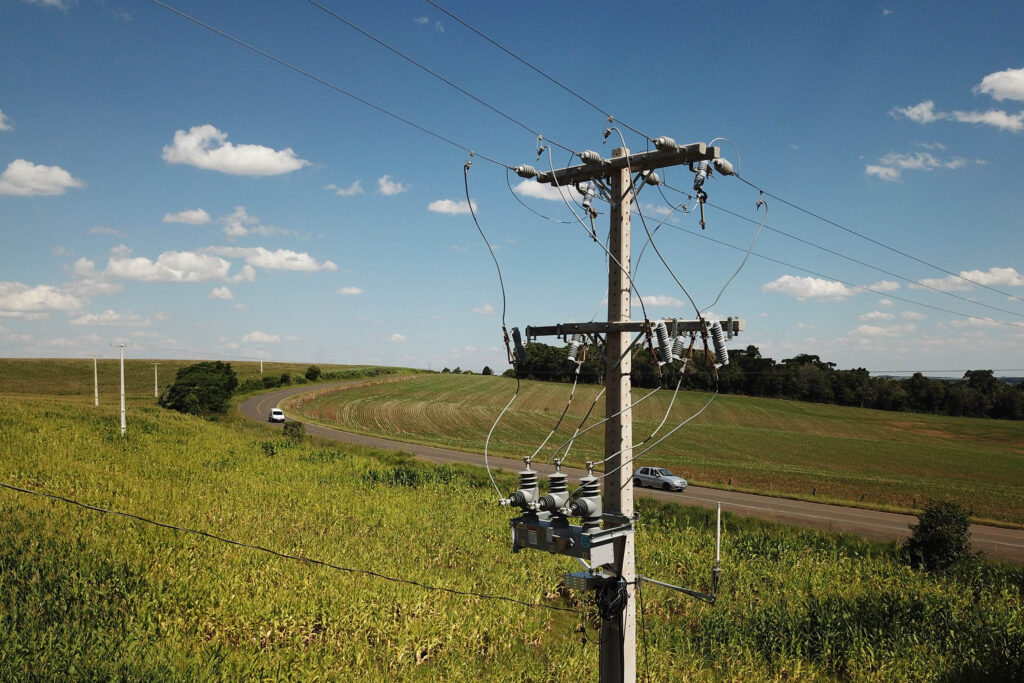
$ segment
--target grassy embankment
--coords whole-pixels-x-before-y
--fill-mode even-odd
[[[668,466],[692,483],[899,511],[918,509],[928,499],[952,499],[971,509],[976,519],[1024,525],[1024,423],[1018,422],[899,413],[770,399],[722,395],[702,414],[651,451],[640,463]],[[284,407],[302,419],[402,440],[480,453],[490,427],[515,390],[515,380],[499,377],[450,375],[432,375],[397,383],[291,398]],[[555,424],[569,396],[568,385],[524,381],[520,394],[491,437],[490,453],[518,458],[533,452]],[[645,440],[663,419],[673,392],[664,389],[633,409],[634,441]],[[548,458],[557,446],[568,440],[597,395],[598,387],[580,386],[563,424],[539,457]],[[603,428],[599,427],[578,439],[570,452],[570,465],[603,458]],[[681,391],[659,438],[706,403],[710,395]],[[604,415],[603,397],[591,415]],[[635,390],[634,401],[648,391]]]
[[[204,680],[215,679],[533,681],[596,679],[597,646],[582,643],[576,615],[433,591],[277,558],[263,553],[7,490],[0,490],[0,680]],[[278,432],[235,418],[213,423],[165,411],[137,399],[127,439],[118,436],[116,404],[94,407],[79,398],[5,397],[0,402],[0,481],[337,564],[431,584],[586,610],[572,595],[559,595],[558,581],[575,563],[539,552],[509,553],[506,509],[497,508],[493,489],[480,470],[427,466],[390,453],[283,440]],[[849,680],[853,681],[1018,680],[1024,666],[1024,571],[987,564],[956,576],[932,576],[904,567],[891,546],[725,517],[723,542],[724,574],[719,602],[713,607],[655,587],[644,590],[640,670],[650,669],[651,680]],[[643,502],[636,536],[640,573],[706,590],[713,550],[712,517],[706,512]]]

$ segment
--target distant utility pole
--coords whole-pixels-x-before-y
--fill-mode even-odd
[[[120,429],[122,437],[126,435],[126,416],[124,366],[124,349],[131,345],[126,343],[111,344],[111,346],[120,347]]]
[[[100,356],[97,354],[90,354],[94,361],[94,406],[99,406],[98,379],[97,358]]]
[[[259,353],[260,373],[262,376],[263,372],[263,351],[261,348],[258,353]]]
[[[158,397],[158,367],[161,363],[157,362],[153,362],[154,370],[154,397]]]
[[[645,184],[659,184],[654,169],[718,159],[719,149],[700,143],[681,146],[667,138],[656,139],[657,150],[632,155],[624,148],[614,150],[609,160],[594,152],[583,152],[583,165],[538,173],[527,165],[515,169],[520,176],[561,188],[575,188],[585,182],[608,188],[607,197],[610,203],[610,223],[608,281],[608,323],[569,323],[525,329],[528,341],[539,336],[605,335],[607,364],[604,483],[603,494],[603,532],[588,531],[585,522],[582,535],[588,535],[593,578],[601,578],[594,559],[614,555],[614,561],[600,560],[600,565],[611,568],[604,581],[619,581],[624,599],[621,610],[602,617],[599,664],[601,682],[636,681],[636,618],[635,587],[638,579],[635,566],[633,523],[635,519],[633,489],[631,395],[631,335],[642,331],[652,336],[653,321],[631,321],[630,238],[630,218],[633,195]],[[577,527],[558,526],[554,511],[550,522],[531,515],[524,504],[525,517],[513,521],[514,549],[528,547],[580,557],[565,541],[575,536]],[[673,336],[683,332],[707,334],[708,330],[703,320],[666,319],[662,321]],[[744,328],[741,320],[731,318],[723,325],[730,337]],[[595,590],[598,584],[585,576],[578,585]],[[548,534],[548,540],[535,541],[539,530]],[[669,357],[661,362],[673,362],[670,348]],[[513,505],[523,497],[510,499]],[[599,550],[609,547],[604,556]]]

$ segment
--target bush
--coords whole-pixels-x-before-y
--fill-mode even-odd
[[[304,423],[297,421],[286,421],[283,427],[283,435],[288,438],[292,438],[297,439],[302,438],[305,434]]]
[[[493,371],[492,370],[489,366],[485,366],[480,374],[485,375],[493,375]]]
[[[930,571],[940,571],[948,569],[970,555],[970,543],[969,520],[967,511],[956,503],[945,501],[935,501],[927,503],[919,518],[919,523],[912,528],[912,535],[904,545],[904,554],[913,567],[922,567]]]
[[[232,393],[238,385],[237,376],[229,364],[220,361],[212,362],[206,361],[182,368],[177,372],[175,380],[158,399],[158,405],[184,413],[203,416],[222,414],[227,411]]]
[[[283,373],[280,377],[280,386],[287,386],[291,385],[291,375],[288,373]]]
[[[305,378],[311,381],[315,381],[321,377],[322,373],[321,368],[316,365],[312,365],[307,368],[304,374]]]

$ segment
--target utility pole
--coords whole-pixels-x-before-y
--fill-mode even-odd
[[[158,397],[158,367],[161,363],[157,362],[153,362],[154,370],[154,397]]]
[[[582,481],[583,498],[568,504],[551,495],[538,500],[535,472],[530,469],[529,457],[520,476],[520,489],[502,503],[522,507],[524,515],[512,521],[514,551],[528,547],[576,557],[590,563],[591,570],[567,575],[567,584],[577,590],[599,590],[618,583],[619,607],[602,611],[599,664],[601,682],[636,682],[636,617],[635,590],[638,579],[635,563],[631,396],[631,335],[640,332],[659,337],[661,363],[672,363],[673,357],[669,336],[685,333],[709,335],[707,321],[672,319],[631,321],[630,218],[633,197],[644,185],[661,183],[653,170],[664,167],[713,161],[720,173],[732,172],[727,161],[718,167],[719,149],[700,143],[679,146],[668,137],[652,140],[658,149],[633,155],[625,148],[614,149],[609,160],[590,150],[581,154],[584,164],[540,173],[526,165],[514,169],[518,175],[560,188],[575,188],[583,194],[595,186],[601,189],[610,205],[608,288],[608,321],[604,323],[571,323],[525,328],[528,341],[544,335],[578,339],[605,337],[607,361],[605,447],[603,506],[592,473]],[[730,337],[743,329],[743,320],[730,318],[717,329],[716,350],[724,353],[723,331]],[[581,516],[585,522],[581,528],[567,524],[566,516]],[[558,476],[559,490],[564,491],[564,475],[552,475],[552,493]],[[603,528],[588,513],[596,511]],[[588,503],[586,487],[593,486]]]
[[[259,353],[260,373],[262,376],[263,372],[263,351],[261,348],[258,353]]]
[[[124,365],[124,349],[131,344],[123,343],[111,344],[111,346],[115,346],[120,348],[120,430],[122,437],[126,435],[126,415]]]
[[[98,354],[90,354],[94,361],[94,406],[99,406],[98,380],[98,375],[97,362]]]

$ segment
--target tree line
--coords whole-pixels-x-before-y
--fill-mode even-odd
[[[743,349],[729,349],[730,363],[718,369],[719,392],[886,410],[928,413],[961,417],[983,417],[1014,420],[1024,419],[1024,383],[1012,384],[995,377],[992,370],[968,370],[960,380],[931,379],[918,372],[908,378],[874,377],[864,368],[838,370],[835,363],[822,361],[818,355],[802,354],[778,362],[762,355],[756,346],[751,345]],[[534,342],[527,346],[527,362],[519,366],[520,378],[571,383],[576,375],[576,364],[568,361],[566,348]],[[660,368],[648,349],[637,347],[632,354],[631,380],[634,386],[646,388],[674,387],[679,379],[679,366]],[[703,350],[695,349],[682,379],[682,389],[713,390],[715,384],[712,368],[706,361]],[[601,349],[591,346],[579,370],[579,383],[603,383],[606,362]],[[515,376],[511,369],[503,374]]]

